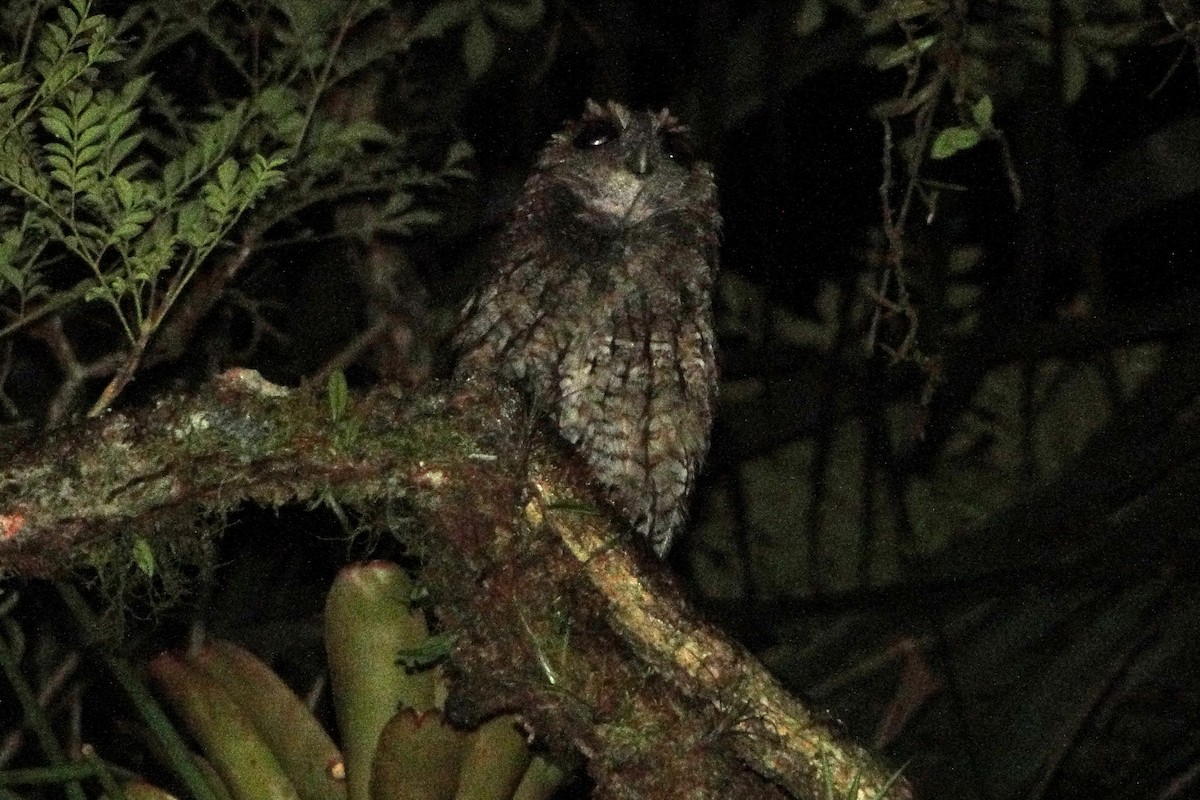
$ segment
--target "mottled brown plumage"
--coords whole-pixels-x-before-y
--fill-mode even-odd
[[[632,112],[617,103],[589,103],[585,115],[554,136],[542,152],[500,243],[491,275],[467,305],[455,343],[461,354],[458,375],[489,373],[516,383],[584,459],[619,511],[665,556],[684,518],[686,500],[707,451],[716,395],[711,303],[719,224],[712,170],[704,163],[692,163],[686,131],[668,112]]]

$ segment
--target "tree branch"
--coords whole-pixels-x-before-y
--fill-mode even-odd
[[[663,568],[592,503],[584,474],[556,442],[530,436],[518,402],[495,387],[466,388],[456,395],[415,401],[381,390],[356,398],[334,419],[323,394],[284,391],[249,371],[233,370],[197,397],[168,397],[152,408],[108,416],[23,446],[7,442],[0,459],[0,567],[33,576],[60,573],[119,535],[194,536],[197,517],[223,513],[246,501],[269,505],[323,498],[363,510],[364,522],[382,525],[399,502],[412,507],[421,524],[410,536],[441,627],[457,636],[448,663],[455,682],[446,710],[458,721],[473,724],[503,711],[517,712],[539,739],[564,757],[585,756],[599,798],[773,798],[822,796],[827,774],[837,796],[910,798],[912,789],[902,779],[889,786],[889,772],[788,694],[748,652],[699,619]]]

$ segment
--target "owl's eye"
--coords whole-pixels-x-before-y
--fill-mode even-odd
[[[662,137],[662,143],[663,153],[670,159],[678,163],[685,168],[690,168],[695,158],[694,148],[690,138],[681,132],[665,132]]]
[[[584,149],[598,147],[618,137],[619,132],[614,123],[607,119],[599,118],[584,121],[583,125],[573,141],[575,148]]]

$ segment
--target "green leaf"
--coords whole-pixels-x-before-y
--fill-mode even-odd
[[[44,70],[49,71],[55,66],[70,44],[70,39],[65,30],[58,26],[51,24],[46,29],[38,44],[39,54],[43,56],[48,63],[41,65]]]
[[[443,168],[448,168],[458,166],[463,162],[473,158],[475,153],[473,146],[465,140],[460,139],[452,143],[448,149],[443,164]]]
[[[128,179],[120,176],[115,176],[112,181],[112,185],[115,193],[121,206],[128,208],[134,204],[134,199],[133,188]]]
[[[217,169],[217,174],[218,184],[222,190],[229,192],[235,185],[239,172],[239,167],[235,159],[231,158],[226,158]]]
[[[972,117],[977,128],[984,130],[988,130],[992,128],[993,113],[993,102],[989,95],[984,95],[972,106]]]
[[[137,133],[126,138],[121,139],[111,146],[108,155],[107,162],[107,166],[110,171],[121,165],[130,154],[142,141],[145,136],[141,133]]]
[[[408,40],[413,41],[428,38],[441,38],[449,28],[463,25],[475,12],[477,3],[470,0],[451,0],[447,2],[442,2],[432,8],[409,33]]]
[[[4,260],[0,258],[0,288],[6,284],[14,289],[18,292],[22,292],[25,284],[25,277],[23,273]]]
[[[149,211],[131,211],[124,219],[124,224],[131,224],[142,226],[154,219],[154,214]]]
[[[327,380],[327,393],[331,417],[335,422],[341,419],[345,412],[348,401],[348,386],[344,371],[335,368],[330,374]]]
[[[310,0],[274,0],[274,5],[284,12],[288,18],[298,38],[302,40],[316,41],[322,36],[332,20],[339,4],[334,3],[314,2]]]
[[[522,3],[506,2],[500,0],[493,2],[489,2],[485,7],[485,12],[499,27],[514,31],[526,31],[535,26],[544,14],[545,10],[543,0],[532,0]]]
[[[62,117],[66,115],[59,109],[49,108],[43,115],[41,121],[43,126],[50,133],[57,138],[66,141],[73,139],[69,125],[69,121],[65,123]],[[56,114],[51,112],[59,112]]]
[[[13,265],[14,257],[19,250],[22,243],[22,229],[13,227],[6,231],[0,241],[0,286],[6,283],[19,292],[23,293],[27,282],[27,272],[19,269]],[[27,270],[32,271],[28,266]]]
[[[451,632],[430,635],[415,647],[401,649],[397,656],[397,663],[410,670],[419,670],[434,666],[445,660],[451,651],[454,644],[459,637],[458,633]]]
[[[88,63],[94,64],[113,63],[123,60],[123,56],[115,50],[111,49],[110,44],[107,40],[95,39],[89,46],[87,52],[87,57]]]
[[[253,100],[253,110],[273,120],[278,121],[296,112],[302,108],[303,104],[300,97],[291,87],[274,85],[265,87]]]
[[[118,112],[108,120],[105,130],[107,137],[110,141],[116,141],[126,134],[139,117],[140,113],[140,109],[129,109],[129,110]]]
[[[86,128],[82,131],[76,144],[76,148],[82,148],[95,143],[105,136],[106,131],[103,127],[98,125]]]
[[[167,163],[163,168],[161,180],[164,190],[168,193],[181,186],[184,180],[184,166],[181,160],[174,160]]]
[[[91,98],[86,99],[79,115],[79,120],[76,127],[81,131],[93,128],[101,124],[106,114],[106,105],[111,101],[110,97],[100,96],[93,103]]]
[[[893,0],[889,2],[880,4],[877,10],[873,11],[871,15],[873,19],[878,18],[889,23],[896,22],[942,11],[945,7],[945,3],[926,0]]]
[[[119,103],[124,108],[129,108],[143,95],[150,83],[151,75],[141,75],[130,80],[121,88]]]
[[[383,209],[384,215],[394,216],[410,209],[415,201],[415,196],[410,192],[402,190],[396,190],[389,198]]]
[[[803,37],[809,35],[820,29],[824,23],[826,15],[826,7],[825,0],[804,0],[799,11],[795,14],[794,23],[796,32]]]
[[[933,159],[945,159],[961,151],[969,149],[978,144],[981,138],[980,133],[976,128],[964,126],[954,126],[942,130],[935,139],[932,145],[930,154]]]
[[[130,222],[122,222],[112,233],[110,238],[114,241],[127,241],[131,240],[140,234],[144,228],[144,226]]]
[[[84,165],[77,165],[75,172],[76,191],[82,191],[93,186],[99,178],[99,170],[93,165],[88,164]]]
[[[1061,90],[1063,102],[1067,105],[1073,105],[1079,98],[1086,87],[1089,70],[1086,56],[1078,46],[1072,43],[1068,43],[1062,49],[1062,81]]]
[[[232,213],[233,200],[231,191],[222,190],[219,186],[210,182],[204,185],[202,189],[202,198],[206,207],[222,222]]]
[[[93,15],[83,19],[77,31],[80,35],[99,28],[105,28],[107,31],[108,20],[106,16],[102,15]]]
[[[154,577],[155,562],[154,553],[154,549],[150,548],[150,543],[139,536],[133,538],[133,563],[136,564],[146,577],[150,578]]]
[[[441,223],[443,219],[442,213],[438,211],[429,209],[415,209],[395,217],[383,220],[377,227],[380,231],[386,231],[406,236],[411,235],[417,227],[432,227]]]
[[[52,169],[50,173],[51,179],[70,191],[75,191],[76,187],[75,177],[72,171],[68,169]]]
[[[66,26],[68,30],[75,30],[79,27],[80,17],[81,16],[66,6],[58,6],[58,13],[59,17]]]
[[[366,118],[353,121],[347,124],[341,124],[336,127],[334,135],[339,142],[349,144],[361,151],[360,144],[365,143],[372,143],[386,145],[394,144],[396,138],[394,134],[385,127],[377,122]]]
[[[919,38],[907,43],[879,59],[876,65],[878,69],[885,70],[908,63],[916,59],[937,41],[939,37],[935,34]]]
[[[176,232],[179,239],[195,249],[200,249],[210,244],[213,237],[213,232],[209,223],[205,207],[197,202],[193,201],[185,204],[179,210],[177,215]]]
[[[79,148],[75,156],[77,165],[82,165],[89,164],[99,157],[103,150],[102,145],[90,145],[88,146]]]
[[[24,91],[28,84],[23,82],[11,81],[0,82],[0,99],[6,99],[18,95]]]
[[[475,16],[468,25],[465,32],[462,49],[462,57],[467,67],[468,75],[472,80],[477,79],[485,73],[491,65],[495,52],[495,34],[482,16]]]

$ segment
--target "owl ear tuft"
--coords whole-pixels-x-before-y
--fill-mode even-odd
[[[585,106],[584,117],[603,117],[608,115],[608,112],[605,107],[601,105],[591,98],[587,98]]]
[[[622,130],[628,128],[631,122],[632,115],[628,108],[618,102],[610,100],[606,104],[607,112],[609,116],[617,122]]]

